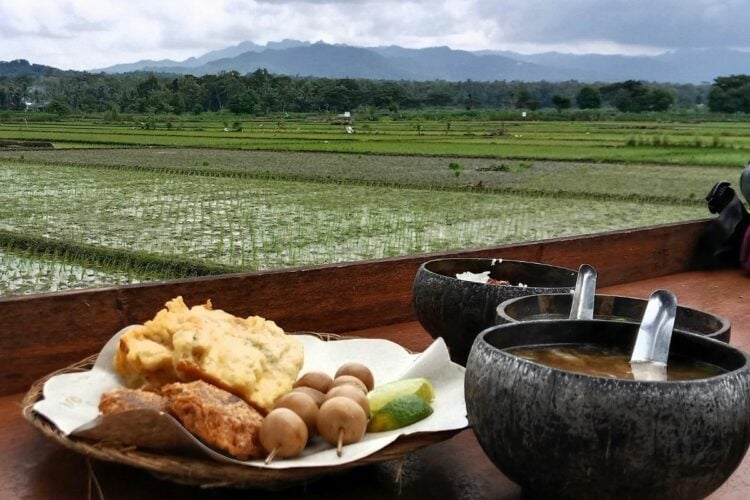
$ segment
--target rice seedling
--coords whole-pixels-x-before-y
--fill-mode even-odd
[[[737,175],[720,166],[691,166],[622,164],[579,162],[519,161],[490,158],[461,158],[460,162],[442,157],[347,155],[317,153],[166,149],[129,150],[126,155],[120,150],[107,150],[26,152],[27,163],[71,164],[83,167],[141,170],[184,175],[214,176],[238,179],[247,178],[279,180],[313,180],[319,182],[357,183],[366,186],[424,187],[430,189],[472,190],[478,188],[492,191],[537,194],[546,192],[560,195],[627,198],[645,197],[653,202],[674,203],[697,203],[689,194],[707,191],[716,180]],[[452,162],[463,164],[459,179],[446,165]],[[586,168],[586,183],[581,182],[581,171]],[[211,167],[201,165],[209,159]],[[732,166],[738,170],[745,162]]]
[[[563,202],[551,195],[534,196],[486,192],[403,188],[327,183],[171,175],[163,173],[22,164],[2,164],[3,183],[0,187],[0,229],[48,241],[59,241],[80,248],[104,249],[112,255],[126,255],[135,251],[145,256],[155,256],[160,266],[185,260],[222,270],[268,269],[338,262],[474,247],[692,219],[705,216],[702,206],[663,206],[611,199],[570,198]]]
[[[54,140],[57,145],[97,147],[46,151],[0,152],[0,249],[7,254],[7,282],[15,284],[0,295],[234,271],[271,269],[470,248],[708,217],[702,197],[715,181],[737,175],[750,150],[750,127],[744,124],[607,122],[597,123],[455,121],[451,124],[419,118],[419,131],[412,121],[374,121],[359,133],[347,135],[328,124],[306,118],[301,120],[249,119],[225,133],[223,120],[181,121],[178,127],[150,130],[90,121],[33,124],[19,129],[15,124],[0,124],[0,137]],[[165,145],[165,148],[107,149],[103,146]],[[503,134],[486,134],[502,126]]]
[[[142,272],[132,273],[104,267],[95,268],[79,265],[69,259],[52,255],[42,258],[23,252],[15,252],[0,248],[0,296],[20,295],[85,288],[139,283],[155,279]]]
[[[144,130],[129,123],[103,124],[97,119],[51,123],[35,122],[23,127],[15,123],[0,123],[0,139],[49,140],[63,147],[95,146],[153,146],[285,151],[309,151],[346,153],[432,155],[476,157],[503,157],[517,159],[562,159],[582,161],[610,161],[636,163],[662,163],[667,156],[670,163],[704,165],[742,165],[750,151],[750,127],[744,122],[701,122],[697,123],[620,121],[583,122],[551,121],[498,122],[482,118],[465,119],[448,128],[445,121],[436,119],[421,121],[418,133],[411,120],[397,121],[382,120],[368,123],[363,133],[347,134],[342,128],[320,120],[298,117],[280,122],[272,117],[250,119],[226,132],[228,121],[207,119],[175,128],[160,127],[154,130]],[[716,138],[696,147],[694,136]],[[498,130],[502,126],[503,134],[487,134],[487,130]]]

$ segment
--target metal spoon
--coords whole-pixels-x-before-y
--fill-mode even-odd
[[[580,319],[589,320],[593,319],[597,274],[596,270],[591,266],[587,264],[582,264],[579,269],[570,312],[569,319]]]
[[[667,380],[667,363],[672,332],[676,314],[677,300],[674,294],[665,290],[656,290],[650,297],[639,328],[635,345],[633,349],[630,362],[635,380],[660,381]]]

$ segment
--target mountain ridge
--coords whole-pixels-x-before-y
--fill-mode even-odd
[[[5,61],[0,61],[0,76],[25,76],[23,75],[33,76],[54,75],[67,73],[66,71],[46,65],[34,64],[24,59],[15,59],[17,60]]]
[[[574,80],[586,83],[604,83],[629,80],[683,84],[711,83],[716,77],[734,74],[750,74],[750,53],[732,49],[678,50],[652,56],[577,54],[550,52],[531,54],[491,50],[469,51],[440,46],[415,49],[394,45],[365,47],[286,39],[261,45],[248,41],[178,61],[168,59],[139,61],[90,70],[88,72],[109,74],[142,71],[158,73],[205,75],[228,71],[237,71],[244,74],[263,68],[272,73],[303,77],[362,78],[382,80],[509,81],[558,81]]]

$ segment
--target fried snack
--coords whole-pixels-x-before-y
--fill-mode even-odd
[[[174,369],[172,355],[172,337],[175,331],[182,328],[184,323],[190,321],[189,310],[180,296],[166,303],[166,309],[160,310],[152,320],[128,330],[120,339],[114,362],[114,368],[129,387],[139,387],[146,383],[158,387],[168,383],[180,381]],[[210,310],[211,304],[209,300],[205,306]]]
[[[99,405],[99,409],[103,415],[108,415],[136,409],[150,409],[160,411],[167,411],[166,401],[162,396],[155,392],[140,389],[116,388],[102,394]]]
[[[261,410],[270,411],[276,399],[290,391],[302,366],[303,352],[301,344],[293,337],[285,335],[283,331],[272,322],[255,316],[244,320],[224,314],[224,318],[218,315],[205,318],[200,328],[193,330],[184,329],[176,333],[173,338],[175,368],[181,380],[201,379],[212,383],[241,397]]]
[[[209,445],[224,451],[241,460],[261,457],[264,453],[259,440],[260,429],[263,419],[260,413],[238,397],[203,381],[197,381],[189,383],[176,383],[165,385],[162,389],[162,394],[167,400],[168,411],[183,424],[185,428]]]
[[[166,309],[160,311],[154,319],[125,333],[121,338],[114,364],[116,370],[132,388],[145,382],[158,386],[178,381],[204,380],[239,396],[266,414],[277,398],[290,391],[303,364],[303,348],[301,343],[292,336],[287,335],[274,322],[255,316],[239,318],[220,310],[212,310],[210,301],[204,306],[187,307],[180,296],[166,303]]]

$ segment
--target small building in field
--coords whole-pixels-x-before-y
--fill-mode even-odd
[[[353,123],[353,119],[351,115],[351,112],[347,111],[337,115],[336,119],[333,122],[333,124],[338,125],[352,125]]]

